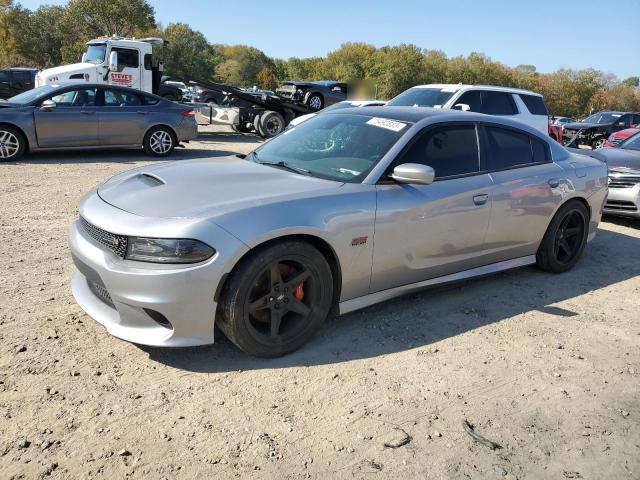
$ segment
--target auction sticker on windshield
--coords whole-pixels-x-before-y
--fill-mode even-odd
[[[400,122],[383,118],[374,117],[369,120],[366,123],[370,125],[379,127],[383,128],[397,132],[401,131],[407,124]]]

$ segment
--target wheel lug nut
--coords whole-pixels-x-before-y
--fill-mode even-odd
[[[274,301],[274,297],[269,297],[269,302],[273,302]]]

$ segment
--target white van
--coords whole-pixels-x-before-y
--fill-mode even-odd
[[[386,106],[409,106],[453,109],[477,112],[492,115],[509,116],[540,131],[545,135],[548,135],[549,114],[542,95],[531,91],[506,87],[477,85],[449,84],[431,84],[413,87],[403,92],[388,102]]]

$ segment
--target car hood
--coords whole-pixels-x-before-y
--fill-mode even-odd
[[[604,160],[607,164],[609,170],[613,170],[617,168],[627,169],[640,170],[640,151],[616,148],[604,148],[596,150],[598,157]]]
[[[168,162],[138,168],[112,177],[98,188],[98,195],[106,202],[122,210],[141,216],[168,218],[205,218],[212,219],[243,208],[250,208],[280,201],[306,197],[326,191],[334,191],[345,184],[342,183],[310,177],[273,167],[261,165],[235,156],[218,158]]]
[[[608,124],[587,123],[581,122],[575,122],[573,123],[568,123],[564,125],[565,130],[566,129],[586,129],[602,127],[606,127]]]
[[[85,62],[87,63],[78,63],[49,68],[41,71],[40,75],[44,77],[48,77],[70,73],[74,73],[91,72],[95,71],[97,65],[91,63]]]

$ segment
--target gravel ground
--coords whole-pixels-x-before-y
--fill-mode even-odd
[[[303,350],[278,360],[255,359],[238,352],[224,337],[211,347],[165,350],[136,346],[111,337],[76,305],[70,293],[71,262],[67,246],[67,227],[77,215],[75,205],[83,193],[110,175],[153,160],[138,152],[35,154],[18,163],[0,164],[0,352],[0,477],[5,478],[459,478],[640,479],[640,256],[640,223],[607,218],[575,270],[560,276],[525,268],[452,287],[409,296],[331,320]],[[174,161],[252,150],[256,137],[211,130],[173,157]],[[481,435],[502,446],[494,450],[473,441],[461,426],[466,418]]]

